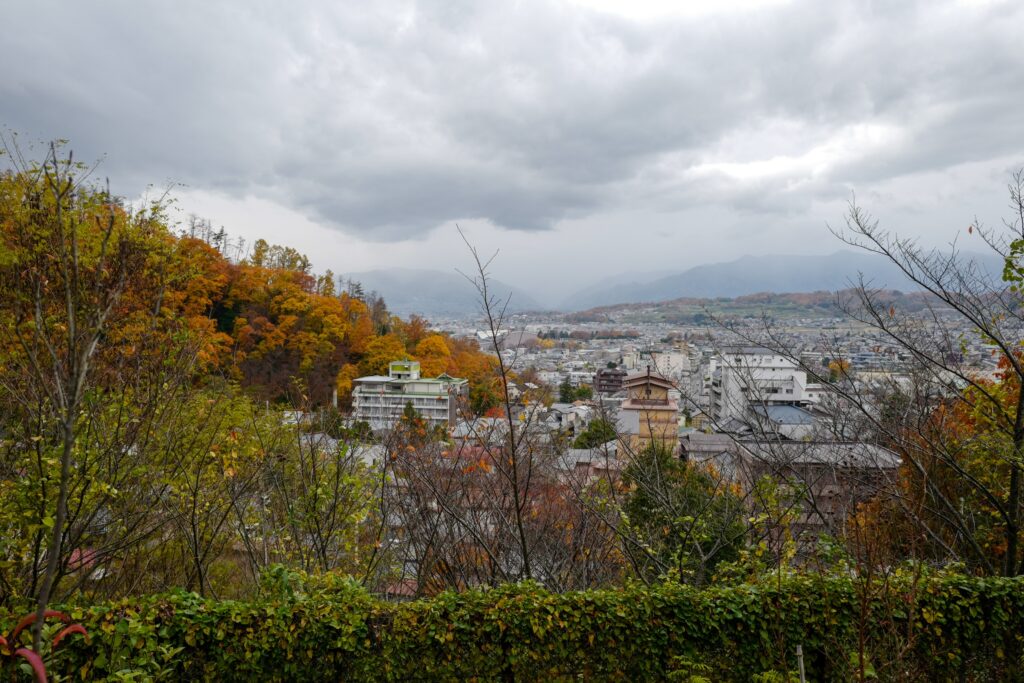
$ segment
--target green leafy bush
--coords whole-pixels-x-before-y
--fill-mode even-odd
[[[258,680],[577,680],[750,680],[797,670],[795,647],[801,644],[809,680],[852,680],[861,675],[884,680],[1019,680],[1024,622],[1024,579],[981,578],[945,574],[925,578],[906,576],[869,584],[844,576],[783,575],[763,583],[697,588],[675,584],[554,595],[532,584],[511,585],[491,590],[441,594],[435,598],[399,604],[381,602],[347,580],[311,587],[289,576],[268,597],[250,602],[216,601],[181,592],[88,607],[67,607],[66,612],[87,627],[92,641],[68,643],[49,664],[51,673],[77,679]],[[0,614],[0,626],[7,627],[14,614]]]

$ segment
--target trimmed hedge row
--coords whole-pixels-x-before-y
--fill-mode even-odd
[[[942,575],[914,582],[907,578],[869,587],[851,578],[794,575],[770,582],[698,589],[673,584],[553,595],[531,584],[453,594],[402,604],[382,603],[351,584],[282,599],[244,602],[206,600],[189,593],[173,593],[85,608],[70,608],[66,611],[89,629],[91,643],[79,639],[60,648],[50,665],[51,673],[75,679],[126,678],[184,680],[531,680],[545,679],[626,680],[690,679],[691,672],[715,680],[749,680],[757,674],[796,670],[796,646],[801,644],[809,680],[846,680],[863,673],[886,680],[1020,680],[1024,635],[1024,580]],[[15,615],[0,614],[5,630]]]

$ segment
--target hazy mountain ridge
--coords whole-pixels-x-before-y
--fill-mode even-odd
[[[832,292],[848,288],[861,276],[874,287],[901,290],[915,289],[896,266],[875,255],[854,251],[839,251],[831,254],[807,256],[783,255],[745,256],[730,262],[700,265],[670,276],[662,277],[647,283],[634,283],[587,288],[566,299],[562,306],[563,310],[578,311],[619,304],[667,301],[684,298],[702,299],[726,297],[732,298],[768,292]],[[990,257],[978,257],[989,272],[999,273],[1003,265]]]
[[[666,309],[689,309],[717,299],[728,299],[731,306],[753,305],[758,302],[785,307],[807,305],[824,310],[833,306],[835,292],[847,289],[861,277],[874,288],[912,292],[916,289],[896,266],[876,255],[850,250],[824,255],[783,255],[745,256],[728,262],[699,265],[667,276],[662,272],[616,274],[567,298],[558,310],[591,314],[617,308],[669,303]],[[426,269],[396,269],[350,273],[345,276],[361,283],[366,291],[375,291],[383,296],[390,310],[399,315],[470,317],[480,313],[479,295],[471,283],[460,273]],[[492,278],[490,284],[494,296],[503,302],[509,298],[509,312],[553,310],[520,288]],[[965,258],[975,258],[996,278],[1001,271],[1003,262],[991,256],[961,254]]]
[[[396,269],[376,270],[344,274],[344,276],[360,283],[366,292],[375,291],[383,297],[390,311],[402,316],[413,314],[425,316],[465,316],[474,315],[480,311],[481,304],[479,295],[472,283],[459,273],[425,269]],[[494,296],[503,302],[511,295],[509,302],[509,311],[543,310],[542,306],[522,290],[495,279],[489,279],[489,284]]]
[[[822,291],[799,293],[782,293],[762,292],[744,296],[707,298],[685,297],[667,301],[651,303],[616,304],[565,314],[566,322],[630,323],[655,320],[673,324],[691,324],[707,322],[711,317],[738,318],[767,316],[775,318],[826,317],[846,317],[845,306],[857,309],[855,290],[845,289],[834,292]],[[905,312],[919,312],[928,306],[943,307],[932,295],[922,291],[908,292],[890,289],[875,291],[875,303],[883,308],[891,306]]]

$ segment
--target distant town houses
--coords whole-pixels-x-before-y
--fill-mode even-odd
[[[902,462],[897,454],[873,442],[858,424],[840,424],[836,417],[844,412],[840,389],[865,393],[881,385],[900,385],[911,381],[907,360],[879,341],[847,331],[834,335],[830,346],[816,342],[821,330],[805,323],[781,341],[793,353],[781,353],[763,346],[730,343],[721,337],[662,324],[638,325],[638,338],[553,335],[538,325],[501,329],[497,349],[513,372],[508,382],[509,411],[471,416],[464,401],[469,389],[467,381],[445,375],[424,379],[416,362],[397,359],[389,365],[388,375],[360,377],[354,381],[352,419],[367,421],[376,432],[393,427],[410,406],[431,425],[443,428],[445,437],[419,466],[469,478],[474,489],[448,505],[464,518],[481,520],[485,531],[502,518],[485,492],[501,474],[490,468],[513,448],[524,448],[545,463],[545,495],[562,496],[600,482],[620,479],[637,456],[653,446],[714,472],[731,492],[744,500],[751,517],[759,516],[761,483],[771,481],[781,496],[790,496],[791,516],[773,529],[771,539],[795,538],[804,552],[823,534],[843,534],[856,507],[890,490]],[[403,506],[415,481],[396,472],[390,495]],[[599,420],[612,424],[612,438],[580,439]],[[396,540],[403,538],[413,517],[392,523]],[[463,332],[486,347],[494,343],[490,336],[470,329]],[[410,557],[409,568],[419,572],[419,560]],[[583,398],[559,402],[560,393]],[[459,529],[443,530],[455,538]],[[987,367],[978,353],[980,369]]]
[[[913,361],[890,342],[836,318],[796,319],[781,331],[775,348],[736,342],[735,337],[704,325],[679,325],[668,322],[567,322],[564,317],[514,316],[493,336],[470,323],[450,322],[452,334],[476,340],[485,350],[496,350],[513,373],[506,384],[512,406],[473,417],[462,400],[469,392],[466,381],[446,376],[422,378],[415,362],[396,359],[386,375],[357,378],[353,394],[353,420],[365,420],[377,431],[391,427],[410,406],[431,425],[443,427],[444,437],[405,464],[453,478],[444,495],[456,495],[467,477],[471,488],[445,503],[454,518],[479,520],[481,533],[492,533],[501,526],[504,515],[489,492],[504,475],[495,465],[509,461],[510,449],[526,449],[544,471],[542,498],[573,500],[586,487],[620,479],[645,449],[659,447],[720,477],[721,485],[744,501],[751,518],[759,517],[766,503],[760,493],[767,489],[787,499],[788,518],[773,524],[772,539],[794,538],[804,552],[823,534],[842,535],[859,505],[890,492],[902,464],[899,455],[883,447],[853,416],[843,398],[844,392],[864,396],[913,385]],[[990,347],[968,342],[960,353],[982,376],[995,370]],[[396,503],[414,509],[407,498],[420,480],[396,470],[388,485]],[[422,524],[422,514],[390,522],[397,544],[408,535],[410,523]],[[447,544],[460,538],[461,528],[438,527]],[[423,559],[410,550],[409,569],[419,573]],[[632,331],[628,336],[601,331],[611,325]],[[612,425],[610,438],[600,429],[589,430],[600,422]],[[439,508],[428,507],[428,515],[440,515]],[[949,377],[952,392],[957,378]]]

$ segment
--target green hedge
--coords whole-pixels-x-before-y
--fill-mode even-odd
[[[753,585],[733,585],[700,590],[674,584],[555,595],[529,584],[455,594],[402,604],[382,603],[349,584],[279,599],[244,602],[205,600],[193,594],[175,593],[67,611],[93,634],[90,645],[78,639],[59,649],[51,664],[51,674],[90,680],[108,677],[181,680],[576,680],[656,680],[698,674],[712,680],[748,681],[759,674],[796,670],[795,646],[802,645],[809,680],[852,680],[860,667],[884,680],[1019,680],[1024,622],[1024,580],[942,575],[914,582],[909,577],[865,590],[863,583],[847,578],[796,575]],[[15,615],[4,614],[0,621],[8,626]]]

